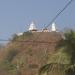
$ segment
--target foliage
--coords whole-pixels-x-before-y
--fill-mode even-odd
[[[8,50],[7,54],[5,58],[5,59],[0,62],[0,70],[4,71],[2,72],[2,75],[3,75],[3,73],[6,73],[4,75],[16,75],[16,65],[11,63],[13,62],[12,61],[16,55],[17,55],[18,51],[14,49],[10,49],[12,50]]]
[[[70,65],[70,58],[72,58],[68,55],[66,54],[68,53],[63,52],[63,49],[62,49],[58,51],[54,54],[50,55],[48,60],[48,64],[47,64],[40,68],[39,73],[39,75],[45,75],[43,74],[50,75],[65,75],[66,71],[65,73],[66,70],[66,68],[67,70]]]
[[[18,54],[18,50],[12,49],[10,51],[9,49],[9,53],[8,51],[5,61],[6,60],[10,62],[12,61],[14,57]]]
[[[41,75],[45,73],[46,72],[48,72],[51,65],[52,64],[48,64],[44,65],[44,66],[40,68],[39,73],[39,75]]]
[[[12,41],[16,41],[18,38],[19,37],[15,34],[14,33],[12,40]]]
[[[71,61],[70,60],[71,56],[64,52],[63,49],[62,47],[62,49],[57,52],[56,52],[53,54],[49,56],[48,64],[49,63],[50,64],[51,63],[55,63],[66,64],[70,64]]]
[[[52,63],[44,65],[41,69],[40,67],[39,74],[40,75],[45,75],[43,74],[48,75],[65,75],[67,73],[65,71],[68,69],[69,65],[65,64],[55,63]]]
[[[65,37],[62,41],[61,39],[56,48],[57,49],[59,49],[55,51],[57,51],[55,54],[51,55],[49,59],[48,64],[47,64],[40,69],[39,74],[43,75],[41,74],[45,75],[43,74],[50,75],[75,75],[75,65],[74,67],[75,61],[75,31],[71,30],[69,31],[64,33],[64,37]]]
[[[65,70],[66,75],[75,75],[75,65],[70,65],[66,71]]]
[[[17,36],[19,35],[14,34],[12,40],[12,42],[25,41],[23,40],[30,39],[32,36],[32,32],[26,31],[28,32],[24,32],[23,35]]]
[[[42,57],[42,60],[46,58],[47,56],[48,58],[47,64],[45,64],[45,65],[40,68],[39,73],[41,75],[72,75],[70,74],[74,75],[75,73],[75,33],[72,29],[71,31],[65,32],[64,35],[65,38],[58,43],[60,45],[56,46],[59,48],[56,48],[56,52],[55,53],[50,55],[51,56],[47,55],[43,55],[44,53],[42,55],[42,52],[40,52],[37,54],[39,59],[41,60]],[[28,32],[24,32],[23,35],[19,36],[15,35],[14,36],[11,43],[7,45],[7,47],[5,51],[7,53],[5,53],[6,55],[3,63],[1,63],[0,68],[1,69],[3,70],[1,71],[8,72],[6,75],[16,75],[16,73],[19,73],[20,74],[19,71],[21,72],[20,70],[23,70],[25,67],[26,69],[26,67],[28,63],[28,58],[33,57],[33,56],[36,57],[33,54],[34,53],[38,52],[37,51],[33,52],[33,49],[37,50],[36,49],[36,48],[40,50],[41,49],[42,49],[40,44],[40,48],[37,48],[35,44],[34,47],[35,45],[34,49],[31,44],[32,44],[34,43],[16,42],[17,41],[26,41],[24,40],[28,41],[29,39],[29,41],[34,39],[37,36],[32,34],[34,33]],[[30,69],[31,68],[35,68],[39,66],[35,64],[34,64],[29,64]],[[12,64],[12,60],[14,59],[17,54],[18,55],[15,60],[13,61],[17,63],[16,65]],[[19,70],[18,72],[17,68],[21,69]],[[21,53],[21,54],[19,53],[19,55],[18,52],[22,52]],[[39,39],[41,40],[40,37]],[[27,54],[28,56],[25,55]],[[19,56],[20,58],[17,57]],[[43,45],[42,47],[44,47]],[[41,64],[43,65],[43,63]],[[3,73],[2,75],[4,75]],[[17,62],[16,61],[17,59]]]
[[[31,56],[33,55],[32,50],[33,49],[29,48],[26,53]]]
[[[4,61],[0,63],[0,71],[2,71],[0,74],[4,75],[16,75],[16,65],[13,64],[5,60]],[[4,73],[5,73],[6,74],[4,74]]]
[[[63,51],[71,56],[71,64],[74,64],[75,62],[75,31],[71,30],[69,31],[64,33],[65,39],[64,40],[59,42],[59,47],[57,48],[61,47],[59,48],[64,48],[64,50]]]
[[[32,32],[26,31],[28,32],[24,32],[23,35],[25,37],[31,37],[32,36]]]

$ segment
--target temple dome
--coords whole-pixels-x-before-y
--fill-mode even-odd
[[[52,22],[51,31],[57,31],[56,26],[55,25],[57,24],[53,23]]]
[[[32,22],[29,27],[29,31],[37,31],[37,29],[34,23],[35,22]]]

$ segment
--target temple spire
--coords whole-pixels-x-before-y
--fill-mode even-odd
[[[37,31],[37,29],[34,23],[35,22],[32,22],[29,27],[29,31]]]
[[[51,31],[56,31],[56,27],[54,22],[53,24],[52,22]]]

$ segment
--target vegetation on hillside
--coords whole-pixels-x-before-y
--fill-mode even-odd
[[[40,67],[39,74],[40,75],[45,75],[43,74],[48,75],[75,75],[75,31],[71,30],[69,31],[64,33],[64,37],[66,37],[57,44],[57,48],[55,49],[57,49],[55,53],[56,54],[53,54],[51,55],[49,60],[48,63],[49,64],[47,64],[41,68]]]
[[[24,32],[23,35],[19,36],[15,34],[12,39],[12,41],[11,41],[4,47],[0,48],[1,49],[0,52],[0,75],[32,75],[30,74],[35,75],[37,72],[37,75],[75,75],[75,31],[71,30],[67,32],[64,32],[64,37],[66,37],[62,40],[58,41],[57,45],[53,43],[48,43],[52,41],[57,42],[57,40],[59,40],[57,33],[54,33],[55,37],[50,37],[53,35],[49,33],[38,33]],[[49,53],[48,50],[52,49],[51,52],[56,45],[56,50],[52,53],[53,52]],[[41,42],[39,45],[39,42],[33,42],[36,38],[36,41],[46,41],[46,44]],[[39,68],[39,72],[35,71],[38,69],[36,68]],[[41,36],[39,36],[37,40],[37,37],[39,35]],[[32,41],[32,42],[26,42],[28,41]],[[40,67],[38,66],[43,65]],[[54,38],[55,40],[55,41],[53,40]]]

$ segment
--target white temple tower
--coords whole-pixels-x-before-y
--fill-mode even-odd
[[[37,31],[37,29],[34,23],[35,22],[32,22],[29,27],[29,31]]]
[[[52,31],[57,31],[55,24],[56,23],[52,23],[51,30]]]

